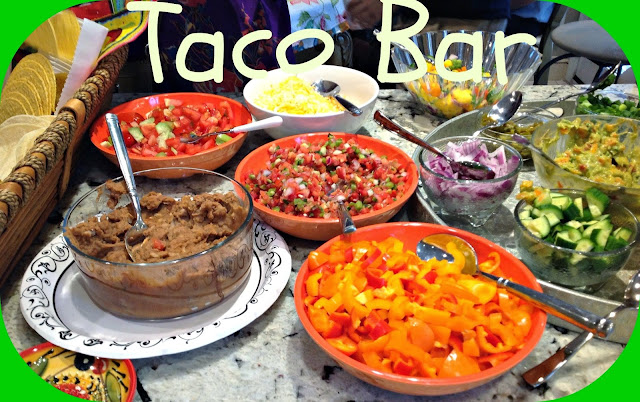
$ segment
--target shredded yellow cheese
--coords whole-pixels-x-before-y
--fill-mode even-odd
[[[265,109],[281,113],[297,114],[301,115],[337,112],[344,111],[344,109],[334,98],[326,98],[316,92],[309,83],[295,76],[291,76],[280,82],[273,85],[254,100],[256,105]]]

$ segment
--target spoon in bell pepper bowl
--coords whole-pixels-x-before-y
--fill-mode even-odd
[[[495,276],[478,269],[478,262],[476,252],[468,242],[457,236],[442,233],[428,236],[422,239],[416,247],[416,254],[423,260],[428,260],[433,258],[454,262],[454,257],[446,251],[446,245],[452,241],[465,257],[465,265],[461,272],[466,274],[482,276],[494,282],[499,286],[506,289],[513,294],[530,303],[536,307],[598,336],[605,338],[613,332],[613,323],[608,318],[602,317],[553,297],[513,282],[507,279]]]
[[[547,381],[562,367],[587,343],[594,337],[592,332],[584,331],[565,346],[552,355],[544,361],[526,372],[522,376],[526,383],[535,388],[541,385]],[[608,314],[607,318],[612,319],[623,310],[629,308],[633,308],[637,309],[640,303],[640,270],[632,278],[625,289],[623,303]]]

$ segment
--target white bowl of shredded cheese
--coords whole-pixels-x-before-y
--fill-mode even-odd
[[[356,70],[340,66],[322,65],[310,71],[294,75],[286,73],[280,69],[269,71],[265,79],[253,79],[245,86],[243,94],[248,107],[255,119],[260,120],[274,116],[282,116],[283,124],[278,127],[266,129],[267,133],[275,139],[298,134],[329,131],[355,133],[371,116],[379,90],[377,82],[369,76]],[[353,116],[333,100],[321,96],[313,91],[310,84],[320,79],[336,82],[341,88],[340,95],[364,111],[360,116]]]

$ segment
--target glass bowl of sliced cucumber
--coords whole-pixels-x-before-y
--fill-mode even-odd
[[[620,203],[612,202],[607,195],[595,188],[590,188],[585,191],[568,189],[546,189],[536,188],[531,197],[520,200],[514,211],[516,226],[515,234],[520,257],[538,278],[580,291],[592,292],[597,290],[626,264],[637,241],[638,233],[638,222],[634,214]]]

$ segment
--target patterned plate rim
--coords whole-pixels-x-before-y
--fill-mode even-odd
[[[133,342],[117,342],[92,338],[72,332],[69,328],[64,325],[57,315],[53,299],[57,282],[74,261],[60,234],[45,246],[31,262],[22,279],[20,291],[20,307],[24,318],[31,327],[46,340],[56,345],[79,353],[113,359],[133,359],[153,357],[189,351],[209,344],[224,338],[251,323],[275,303],[288,283],[292,267],[291,255],[285,241],[277,231],[268,225],[256,219],[253,224],[253,250],[261,268],[260,280],[250,300],[241,311],[231,316],[226,314],[220,319],[197,330],[170,337]]]

